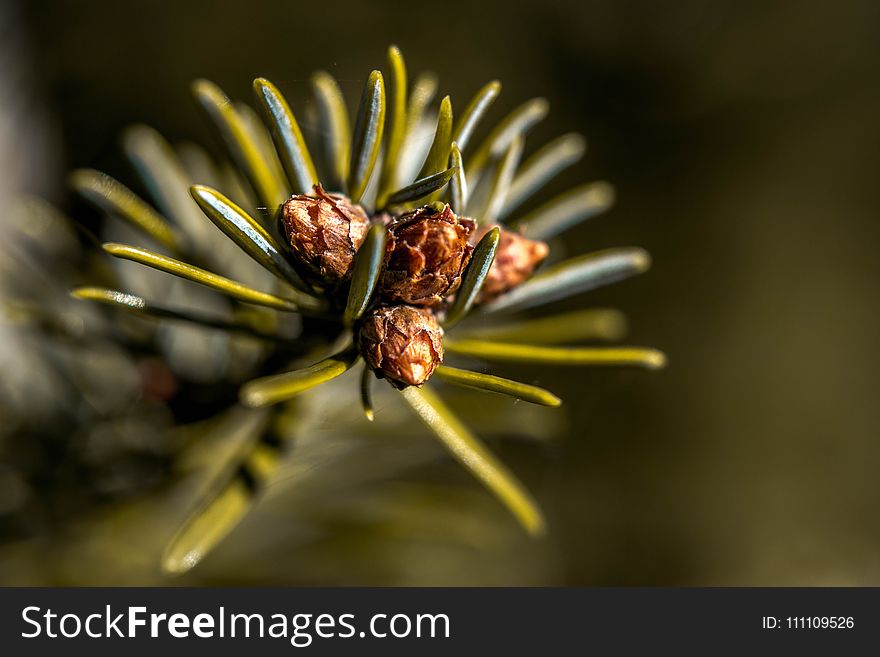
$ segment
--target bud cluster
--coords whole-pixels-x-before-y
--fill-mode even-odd
[[[350,277],[357,251],[363,243],[371,223],[380,223],[388,228],[383,269],[376,288],[374,307],[366,312],[356,327],[356,343],[361,355],[377,376],[386,378],[397,387],[423,384],[443,360],[442,330],[436,317],[459,287],[476,242],[493,226],[478,229],[474,220],[457,216],[448,204],[433,204],[396,216],[384,212],[370,218],[361,206],[352,203],[343,195],[327,193],[316,184],[313,196],[295,195],[281,206],[281,222],[296,266],[308,280],[328,289],[336,289]],[[486,303],[525,281],[548,255],[548,245],[502,229],[495,260],[484,283],[478,302]]]

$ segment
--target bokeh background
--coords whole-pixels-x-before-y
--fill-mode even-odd
[[[579,0],[444,2],[144,2],[4,1],[0,44],[0,203],[22,192],[40,193],[74,215],[85,212],[65,192],[64,172],[73,167],[95,167],[127,181],[133,177],[117,146],[120,131],[131,122],[146,122],[171,138],[212,142],[213,135],[190,97],[189,82],[198,76],[215,80],[232,96],[250,99],[250,80],[261,74],[278,83],[293,102],[307,97],[309,73],[321,67],[336,75],[353,103],[369,70],[383,65],[386,46],[398,44],[413,71],[431,69],[459,105],[487,80],[499,77],[505,86],[491,116],[498,117],[531,95],[551,100],[551,116],[528,137],[528,151],[565,131],[583,132],[590,142],[586,158],[552,185],[551,194],[583,180],[610,179],[619,191],[615,210],[576,228],[566,246],[574,251],[633,243],[651,250],[655,264],[648,274],[567,303],[620,307],[631,320],[629,342],[657,346],[669,354],[670,366],[660,373],[615,370],[525,372],[566,399],[564,426],[551,441],[510,440],[492,445],[533,490],[549,515],[550,534],[537,544],[528,540],[455,465],[442,460],[410,469],[398,483],[423,481],[445,491],[441,509],[423,520],[437,538],[379,540],[342,512],[336,535],[303,548],[284,541],[285,497],[227,543],[181,583],[355,583],[618,585],[880,585],[880,419],[877,279],[880,274],[880,4],[867,0],[775,2]],[[95,546],[84,527],[110,510],[141,504],[163,486],[169,469],[159,458],[145,493],[138,486],[122,501],[70,493],[53,478],[63,465],[23,480],[9,463],[0,472],[0,581],[8,583],[165,583],[146,560]],[[477,536],[489,519],[493,540],[454,547],[441,544],[449,526]],[[14,431],[3,436],[5,456],[22,451],[7,444],[29,436]],[[49,495],[51,511],[28,521]],[[420,488],[408,503],[420,514]]]

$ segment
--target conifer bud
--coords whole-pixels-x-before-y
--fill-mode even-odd
[[[438,208],[434,206],[426,206],[403,215],[389,226],[386,246],[385,269],[380,284],[380,293],[386,301],[420,306],[433,307],[442,303],[445,297],[455,292],[461,281],[461,276],[473,250],[467,239],[475,229],[475,223],[469,219],[456,217],[448,204]]]
[[[426,309],[403,305],[380,307],[366,314],[359,325],[358,342],[360,353],[366,362],[374,371],[387,378],[398,388],[422,384],[428,380],[443,358],[442,331],[432,312]]]
[[[295,256],[298,267],[305,275],[322,283],[337,283],[345,279],[351,272],[355,255],[363,242],[370,225],[369,217],[361,206],[352,203],[343,195],[326,193],[319,184],[314,187],[315,196],[293,195],[282,205],[281,216],[285,235]]]
[[[493,263],[483,283],[478,300],[479,303],[487,303],[526,281],[546,258],[550,251],[547,243],[527,238],[516,232],[501,227],[500,236]],[[475,235],[473,240],[477,241],[487,232],[498,224],[483,226]]]

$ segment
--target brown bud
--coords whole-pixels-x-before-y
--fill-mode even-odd
[[[439,305],[446,296],[454,292],[460,284],[462,272],[470,257],[473,248],[468,242],[468,238],[475,228],[474,221],[464,218],[458,219],[447,203],[440,211],[429,205],[403,215],[389,227],[386,245],[385,269],[379,286],[384,300],[428,307]]]
[[[443,358],[442,331],[432,312],[426,309],[403,305],[377,308],[365,315],[359,326],[358,337],[359,351],[369,367],[387,377],[395,386],[402,388],[411,385],[420,385],[428,380]]]
[[[501,228],[500,237],[494,261],[482,286],[478,300],[479,303],[487,303],[524,282],[546,258],[550,250],[546,243],[529,239],[516,232]],[[496,225],[488,225],[480,229],[473,238],[477,241]]]
[[[320,185],[315,185],[315,196],[293,195],[282,205],[281,212],[285,235],[298,262],[305,271],[323,282],[339,282],[349,275],[353,265],[354,256],[364,240],[371,221],[362,207],[352,203],[343,195],[326,193]]]

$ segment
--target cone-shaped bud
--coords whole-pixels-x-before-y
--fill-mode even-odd
[[[439,209],[435,206],[426,206],[403,215],[389,227],[386,245],[385,270],[380,281],[380,293],[386,302],[433,307],[440,305],[445,297],[454,292],[461,282],[461,276],[473,249],[467,240],[475,229],[474,221],[464,218],[458,219],[448,204]]]
[[[351,272],[355,254],[363,242],[370,225],[369,217],[360,205],[353,204],[343,195],[326,193],[319,185],[315,185],[313,196],[293,195],[281,207],[281,217],[285,235],[293,252],[298,269],[309,278],[325,284],[333,284],[344,280]]]
[[[402,388],[411,385],[420,385],[427,381],[443,358],[442,331],[432,312],[427,309],[401,305],[376,308],[363,317],[358,327],[358,344],[360,352],[366,363],[377,373],[389,379],[395,386]]]
[[[529,239],[516,232],[501,227],[500,237],[493,263],[482,286],[478,299],[478,303],[487,303],[526,281],[547,257],[549,250],[547,243]],[[491,224],[480,228],[472,239],[476,242],[487,232],[498,224]]]

